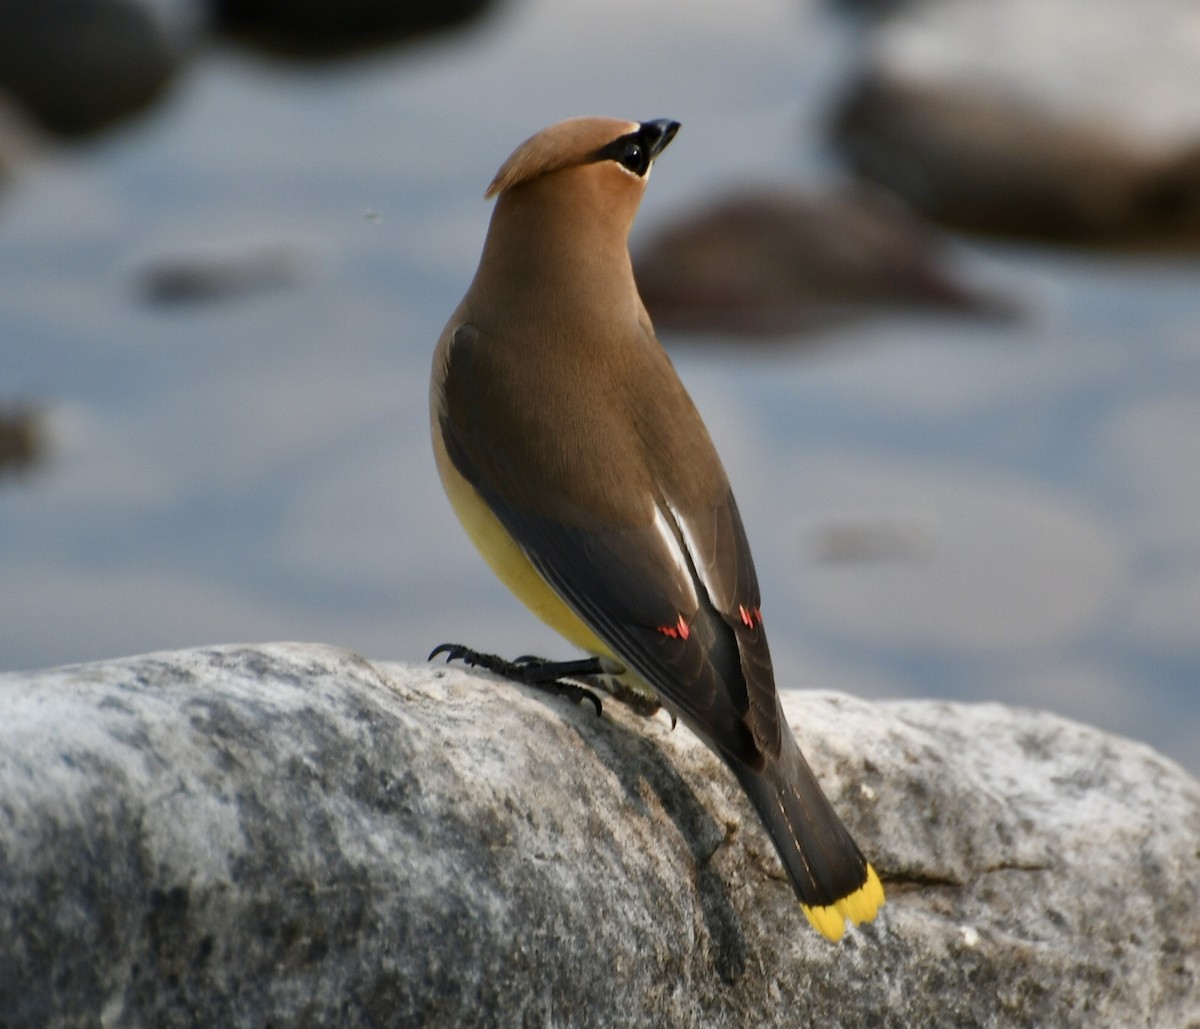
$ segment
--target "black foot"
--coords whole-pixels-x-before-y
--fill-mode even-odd
[[[662,707],[661,703],[655,698],[642,691],[638,690],[615,677],[609,677],[604,684],[605,690],[616,700],[623,704],[636,714],[645,718],[653,718]],[[668,711],[672,729],[676,727],[676,718],[674,714]]]
[[[661,703],[654,697],[628,684],[597,658],[584,659],[573,662],[551,662],[544,658],[525,654],[510,662],[523,670],[532,668],[549,670],[555,680],[565,677],[579,676],[589,679],[589,685],[594,689],[600,689],[641,717],[652,718],[662,709]],[[677,720],[674,714],[668,711],[672,729],[676,728]],[[489,655],[480,655],[491,660],[503,660]]]
[[[585,699],[593,704],[598,716],[602,711],[601,700],[595,693],[570,679],[576,677],[598,676],[604,673],[598,658],[554,662],[528,655],[511,660],[488,654],[484,654],[459,644],[441,644],[431,651],[428,660],[445,653],[447,662],[460,660],[469,666],[483,668],[505,678],[564,696],[577,703]]]

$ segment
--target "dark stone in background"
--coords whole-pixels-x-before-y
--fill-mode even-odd
[[[0,89],[5,90],[48,130],[69,136],[93,132],[150,105],[159,98],[199,40],[203,19],[202,9],[182,0],[171,4],[118,0],[0,0]]]
[[[732,192],[660,230],[634,257],[638,288],[657,329],[767,337],[823,327],[846,318],[905,308],[993,317],[1013,315],[1013,306],[958,279],[944,245],[924,222],[886,195],[863,191],[815,194],[796,189],[749,186]]]

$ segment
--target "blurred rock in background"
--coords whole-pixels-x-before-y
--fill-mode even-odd
[[[0,0],[0,91],[6,91],[45,128],[67,136],[94,132],[157,101],[201,38],[205,19],[203,7],[188,0]]]
[[[213,0],[219,23],[223,29],[264,50],[295,57],[333,57],[392,44],[427,32],[454,27],[479,15],[491,4],[489,0],[299,0]]]
[[[489,0],[411,0],[406,4],[381,0],[125,0],[0,0],[0,101],[7,93],[30,117],[55,134],[75,136],[96,132],[149,107],[163,95],[186,62],[208,40],[211,29],[223,30],[260,49],[297,56],[340,56],[393,43],[415,35],[461,24],[489,7]],[[0,170],[4,163],[0,138]]]
[[[926,216],[955,228],[1084,244],[1194,248],[1200,241],[1200,11],[1185,0],[1154,0],[1134,6],[1109,0],[1009,0],[981,3],[964,0],[922,0],[881,19],[869,32],[863,71],[847,94],[832,123],[835,142],[858,174],[897,193]]]
[[[17,176],[24,165],[34,156],[46,150],[46,141],[41,132],[18,105],[0,91],[0,190],[9,185]]]
[[[288,238],[253,237],[210,242],[179,249],[173,253],[150,258],[140,271],[139,284],[146,299],[154,303],[197,301],[228,298],[253,292],[298,284],[307,278],[316,257],[316,246],[311,242]]]
[[[862,190],[815,194],[792,188],[747,188],[728,194],[669,225],[640,250],[635,260],[637,282],[648,310],[659,329],[755,336],[784,335],[888,308],[916,308],[995,316],[1014,313],[1012,306],[959,281],[934,232],[887,195]]]
[[[38,414],[34,409],[26,405],[0,406],[0,482],[10,473],[23,473],[39,461],[44,451],[44,437]]]

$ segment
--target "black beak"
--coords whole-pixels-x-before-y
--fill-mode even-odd
[[[639,135],[652,159],[656,157],[664,150],[674,137],[680,127],[680,123],[669,119],[658,119],[640,123]]]

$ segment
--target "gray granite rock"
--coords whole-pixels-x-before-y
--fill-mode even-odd
[[[831,946],[808,928],[766,838],[728,773],[688,732],[605,705],[605,714],[461,670],[369,662],[333,648],[290,644],[167,653],[0,678],[0,1023],[9,1026],[513,1025],[1186,1026],[1200,1017],[1200,785],[1148,748],[1045,714],[1006,708],[921,702],[870,704],[833,694],[790,694],[785,705],[819,776],[884,878],[890,899],[877,921]]]
[[[1194,5],[1187,0],[1149,0],[1135,5],[1112,0],[916,0],[871,24],[860,78],[849,91],[835,121],[834,137],[859,173],[897,192],[926,216],[963,228],[1087,243],[1192,247],[1200,245],[1200,44]]]

